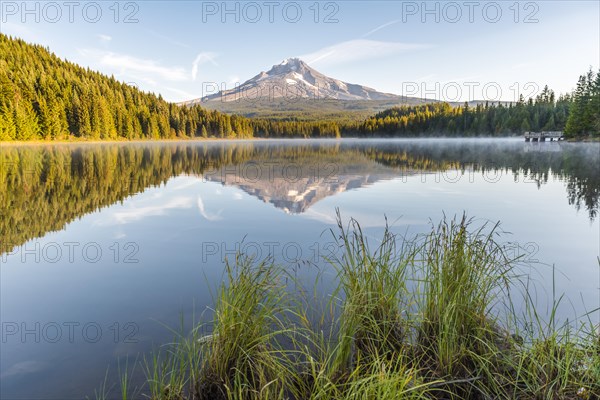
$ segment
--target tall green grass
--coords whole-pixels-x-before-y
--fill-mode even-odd
[[[234,266],[226,264],[227,284],[223,283],[219,292],[214,313],[214,331],[211,336],[202,339],[199,355],[201,362],[197,390],[199,399],[225,399],[230,398],[245,399],[282,398],[288,377],[284,363],[280,359],[282,352],[276,339],[287,332],[283,321],[286,302],[282,279],[282,270],[264,262],[254,266],[251,259],[238,257]]]
[[[370,244],[357,221],[351,220],[345,225],[338,213],[338,230],[333,232],[341,251],[330,263],[337,273],[338,289],[325,295],[309,289],[291,292],[288,279],[295,279],[280,266],[238,256],[232,264],[227,263],[223,280],[215,297],[211,320],[199,325],[188,334],[178,334],[174,342],[164,347],[144,363],[147,381],[145,392],[150,399],[474,399],[600,399],[600,333],[590,317],[599,310],[590,311],[587,325],[556,324],[555,316],[560,296],[547,320],[538,313],[527,291],[513,293],[522,278],[514,268],[518,260],[510,259],[498,242],[498,226],[475,226],[466,218],[443,220],[426,234],[409,239],[396,237],[386,225],[381,239]],[[517,316],[511,301],[519,295],[525,299],[525,310]],[[538,326],[528,332],[516,332],[518,324]],[[127,388],[129,379],[126,375],[121,386]]]
[[[340,321],[339,349],[336,355],[336,368],[347,367],[354,363],[373,360],[394,359],[401,358],[407,332],[407,320],[401,316],[408,306],[407,280],[410,266],[413,261],[414,251],[409,248],[397,249],[398,242],[389,229],[385,228],[381,242],[375,249],[371,249],[359,225],[355,220],[351,220],[347,229],[342,223],[338,214],[339,242],[344,253],[340,259],[331,260],[338,272],[339,285],[338,292],[343,295],[342,310]]]
[[[417,253],[416,267],[419,284],[417,310],[421,317],[417,329],[416,351],[421,357],[422,364],[431,376],[454,382],[459,378],[462,382],[444,385],[445,389],[464,397],[473,397],[483,377],[478,371],[486,367],[478,361],[494,360],[501,346],[508,350],[511,346],[511,336],[503,333],[501,325],[492,312],[492,307],[508,288],[513,277],[512,260],[507,259],[502,248],[495,240],[497,225],[488,230],[485,225],[469,232],[470,222],[463,216],[461,220],[443,221],[426,236]]]

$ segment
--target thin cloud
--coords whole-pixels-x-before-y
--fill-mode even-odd
[[[402,20],[394,20],[389,22],[388,22],[377,27],[368,32],[361,37],[364,37],[362,38],[367,37],[378,31],[387,27],[395,24],[401,21]]]
[[[213,65],[218,66],[218,64],[214,59],[216,56],[216,54],[211,52],[202,52],[197,55],[193,62],[192,67],[192,80],[196,80],[199,65],[201,65],[207,62],[211,62]]]
[[[95,35],[99,38],[101,42],[106,43],[110,42],[112,39],[112,37],[108,35],[104,34],[97,34],[99,35]]]
[[[321,66],[327,65],[327,66],[344,64],[365,59],[378,58],[418,49],[431,47],[429,45],[409,43],[376,41],[365,39],[357,39],[339,43],[334,45],[323,48],[312,53],[299,56],[309,64],[318,64]]]
[[[109,67],[119,70],[123,73],[135,72],[140,73],[144,73],[156,75],[168,81],[184,81],[189,80],[189,76],[183,67],[166,67],[153,60],[136,58],[128,55],[106,51],[91,49],[84,49],[79,52],[85,56],[94,59],[103,65]]]

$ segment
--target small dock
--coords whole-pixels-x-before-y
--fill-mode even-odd
[[[547,140],[551,141],[555,140],[560,141],[565,139],[562,131],[544,131],[542,132],[525,132],[524,137],[526,142],[543,142]]]

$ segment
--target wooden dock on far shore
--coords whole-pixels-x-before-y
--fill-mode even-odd
[[[562,131],[545,131],[541,132],[525,132],[524,137],[526,142],[543,142],[547,140],[551,141],[555,140],[560,141],[565,139],[564,135]]]

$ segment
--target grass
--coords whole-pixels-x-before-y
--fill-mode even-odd
[[[555,312],[561,299],[557,300],[548,321],[539,316],[527,292],[528,285],[515,269],[519,259],[509,259],[497,240],[500,234],[497,226],[473,227],[473,221],[465,219],[444,220],[427,234],[401,240],[386,227],[381,240],[373,247],[355,219],[344,225],[338,213],[338,230],[333,232],[342,251],[339,257],[328,261],[337,271],[338,288],[332,293],[320,294],[309,289],[291,292],[286,281],[294,278],[279,266],[238,255],[233,263],[226,265],[224,280],[217,292],[211,321],[197,326],[190,334],[176,334],[176,339],[144,362],[147,383],[144,392],[150,399],[357,399],[600,399],[600,333],[589,317],[599,310],[590,311],[586,324],[556,324]],[[526,310],[517,316],[510,300],[523,295]],[[128,376],[124,376],[120,385],[126,389],[121,398],[127,399]],[[517,331],[516,326],[537,326],[526,332]],[[106,398],[105,384],[97,396]],[[514,293],[520,282],[525,290]],[[210,335],[200,334],[212,326]]]

